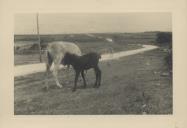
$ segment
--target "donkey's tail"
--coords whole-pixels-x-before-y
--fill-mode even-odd
[[[49,51],[47,49],[46,51],[46,55],[47,59],[46,64],[47,71],[49,71],[53,61],[53,59]]]
[[[45,53],[46,53],[46,75],[45,86],[48,91],[48,81],[49,77],[48,79],[49,76],[50,68],[52,64],[53,60],[53,59],[49,51],[47,49]]]

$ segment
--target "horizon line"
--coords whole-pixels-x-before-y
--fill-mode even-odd
[[[148,33],[161,32],[173,32],[171,31],[143,31],[139,32],[102,32],[88,33],[53,33],[39,34],[40,35],[62,35],[75,34],[112,34],[117,33],[115,34],[120,33]],[[13,34],[16,35],[37,35],[37,32],[36,34],[30,33],[32,34],[26,34],[28,33],[24,34]]]

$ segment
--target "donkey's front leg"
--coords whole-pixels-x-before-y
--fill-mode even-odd
[[[77,81],[80,74],[80,71],[76,71],[75,79],[74,84],[74,86],[72,90],[73,92],[76,91]]]
[[[62,88],[62,86],[59,82],[58,77],[58,72],[61,60],[61,57],[59,56],[55,58],[54,61],[54,65],[53,74],[56,84],[59,88]]]

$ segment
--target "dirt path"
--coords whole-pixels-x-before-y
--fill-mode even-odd
[[[158,48],[157,46],[149,45],[143,45],[143,48],[138,49],[134,50],[125,51],[113,53],[111,54],[106,54],[102,55],[101,61],[109,60],[118,59],[121,57],[132,55],[133,55],[147,51],[148,51]],[[25,65],[15,66],[14,69],[14,75],[15,77],[20,76],[26,75],[39,72],[44,72],[45,70],[45,63],[40,63],[38,64],[33,64]],[[63,68],[63,66],[60,67]]]

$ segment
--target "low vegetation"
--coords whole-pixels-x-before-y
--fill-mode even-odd
[[[14,97],[14,113],[17,115],[25,115],[29,114],[34,115],[43,115],[81,114],[141,114],[172,114],[172,77],[169,75],[165,75],[168,71],[167,67],[164,62],[164,59],[167,54],[161,49],[156,50],[147,52],[141,54],[130,56],[117,60],[105,62],[101,62],[100,65],[103,74],[100,88],[97,89],[93,87],[95,81],[95,77],[92,70],[88,71],[86,77],[87,83],[87,87],[85,90],[83,87],[83,83],[80,78],[78,83],[77,88],[80,88],[75,92],[73,94],[71,90],[74,85],[74,71],[70,69],[69,75],[64,75],[63,71],[60,71],[59,77],[61,81],[59,81],[65,85],[65,87],[61,89],[57,88],[51,74],[49,81],[50,86],[48,91],[44,90],[45,77],[44,73],[38,73],[30,75],[18,77],[15,78]]]

